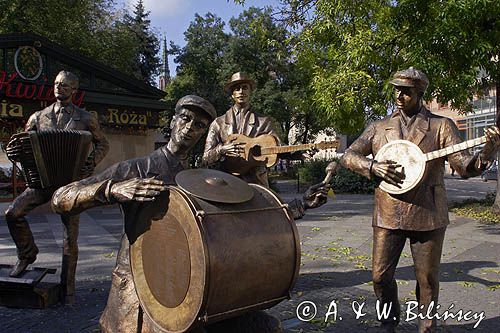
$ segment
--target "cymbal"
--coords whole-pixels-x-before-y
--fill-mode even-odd
[[[245,202],[253,198],[254,190],[244,181],[230,174],[221,171],[210,169],[190,169],[179,172],[174,179],[180,188],[196,197],[210,201],[226,203],[240,203]]]

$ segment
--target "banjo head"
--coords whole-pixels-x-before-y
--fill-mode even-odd
[[[405,177],[402,184],[398,187],[390,184],[385,181],[382,181],[379,186],[383,190],[391,194],[402,194],[408,192],[419,184],[425,172],[426,161],[420,148],[415,144],[406,140],[397,140],[389,142],[382,147],[375,156],[375,160],[379,162],[393,161],[402,166],[396,170],[404,173]]]

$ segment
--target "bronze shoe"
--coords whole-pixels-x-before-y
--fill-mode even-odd
[[[36,261],[36,257],[33,258],[19,259],[13,267],[12,271],[9,274],[10,277],[17,277],[21,275],[26,269],[28,265],[29,265]]]

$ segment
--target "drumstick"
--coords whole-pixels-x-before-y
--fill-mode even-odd
[[[337,167],[337,162],[335,161],[333,161],[329,163],[325,169],[326,173],[326,175],[323,181],[322,182],[323,185],[325,185],[329,183],[335,172]]]

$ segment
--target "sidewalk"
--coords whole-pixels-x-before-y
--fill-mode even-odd
[[[270,311],[282,319],[289,332],[358,332],[378,332],[375,307],[376,302],[371,283],[371,214],[373,205],[372,196],[366,195],[337,195],[336,199],[308,215],[297,223],[302,242],[302,259],[301,276],[294,291],[292,299],[279,305]],[[447,231],[443,250],[440,279],[440,297],[441,313],[454,303],[452,310],[456,312],[460,309],[476,312],[484,311],[486,317],[473,332],[498,332],[500,328],[499,308],[500,270],[499,264],[500,242],[500,226],[491,226],[480,224],[471,219],[458,217],[450,214],[451,223]],[[401,256],[396,274],[403,316],[398,332],[416,332],[417,326],[416,320],[404,322],[404,311],[408,308],[404,303],[416,299],[414,291],[415,283],[411,254],[408,243]],[[308,323],[301,322],[296,319],[296,308],[302,301],[313,301],[317,307],[318,314],[315,320]],[[450,319],[441,328],[441,332],[465,332],[471,330],[476,321],[460,322]],[[335,300],[337,304],[338,315],[344,319],[332,322],[333,315],[329,316],[330,321],[324,324],[325,316],[330,303]],[[367,315],[356,320],[351,305],[353,301],[366,304],[363,309]]]
[[[301,274],[289,300],[281,303],[268,311],[282,320],[287,332],[377,332],[375,300],[371,284],[371,217],[373,202],[372,195],[338,195],[321,208],[308,212],[304,219],[297,221],[302,247]],[[0,307],[1,332],[98,332],[97,322],[106,302],[110,281],[111,271],[114,265],[122,229],[120,212],[117,207],[89,210],[81,215],[79,244],[80,256],[77,274],[77,303],[72,306],[59,306],[46,310],[12,309]],[[500,280],[499,254],[500,250],[500,226],[482,225],[473,220],[450,215],[451,222],[446,235],[441,268],[440,313],[454,303],[453,312],[460,310],[476,312],[484,311],[485,318],[475,330],[471,328],[477,320],[459,321],[451,319],[441,326],[441,332],[494,332],[500,330],[499,290]],[[62,231],[57,215],[51,214],[30,215],[29,220],[41,251],[36,266],[60,268]],[[404,302],[415,300],[415,282],[410,251],[408,245],[404,250],[396,273],[399,289],[399,296],[403,306],[403,315],[406,308]],[[0,252],[3,263],[15,263],[15,249],[6,226],[4,217],[0,215]],[[303,323],[296,318],[296,307],[303,301],[314,302],[317,307],[317,317],[311,321]],[[350,305],[353,301],[365,304],[363,311],[366,315],[356,320]],[[398,332],[416,332],[416,321],[405,322],[403,317]],[[337,321],[330,314],[328,323],[324,323],[325,315],[332,300],[337,302]],[[297,194],[281,194],[287,200]],[[58,276],[51,276],[52,281],[57,281]]]

